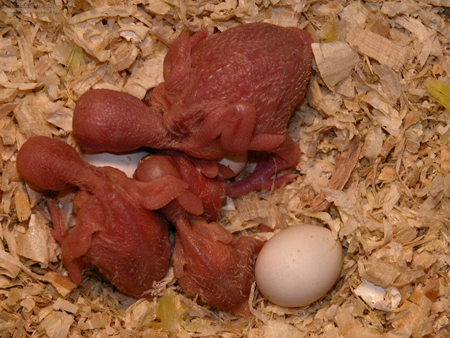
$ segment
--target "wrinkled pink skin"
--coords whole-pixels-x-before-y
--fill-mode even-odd
[[[255,257],[262,247],[264,243],[254,238],[244,236],[236,238],[218,223],[214,222],[207,223],[203,218],[189,214],[179,202],[180,198],[165,206],[162,210],[168,219],[175,224],[177,232],[172,260],[174,268],[174,274],[183,290],[188,294],[193,296],[198,295],[201,300],[213,306],[240,316],[250,316],[251,314],[248,303],[252,284],[255,280],[254,271]],[[156,180],[166,176],[180,177],[174,159],[167,156],[156,155],[142,162],[138,167],[135,174],[137,179],[145,181]]]
[[[172,176],[149,182],[140,182],[129,178],[121,171],[112,167],[98,168],[83,161],[75,150],[65,142],[46,137],[33,137],[23,144],[17,156],[17,167],[19,172],[32,188],[39,190],[60,190],[75,186],[80,187],[74,199],[74,209],[77,215],[75,227],[67,234],[62,225],[58,208],[52,201],[49,206],[54,224],[53,236],[61,243],[63,262],[72,281],[77,284],[81,284],[82,272],[87,262],[94,265],[102,275],[120,290],[125,293],[138,298],[143,296],[144,292],[152,288],[152,284],[165,276],[170,266],[170,245],[168,237],[168,224],[161,214],[153,210],[159,209],[186,191],[187,184]],[[194,213],[203,213],[202,205],[195,210],[191,209],[187,208]]]
[[[243,180],[225,184],[226,193],[231,196],[242,195],[252,190],[278,186],[293,179],[293,175],[283,176],[272,182],[271,176],[298,163],[300,156],[300,150],[287,133],[286,129],[288,121],[295,107],[303,100],[310,75],[312,58],[311,39],[307,32],[294,27],[286,28],[264,23],[238,25],[219,34],[209,35],[206,27],[190,37],[184,36],[175,41],[166,56],[164,63],[164,82],[154,89],[149,101],[150,108],[133,96],[108,90],[92,90],[81,96],[74,111],[73,130],[82,147],[91,151],[109,151],[116,152],[130,150],[145,146],[161,149],[178,149],[196,158],[217,160],[223,156],[224,152],[237,153],[248,151],[268,151],[274,153],[275,157],[262,162],[252,175]]]

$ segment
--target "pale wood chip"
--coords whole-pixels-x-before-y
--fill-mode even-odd
[[[70,24],[75,24],[89,20],[101,18],[114,17],[118,16],[123,17],[129,17],[135,15],[137,11],[137,6],[117,5],[119,6],[107,6],[95,8],[89,11],[86,11],[76,15],[72,16],[69,21]]]
[[[359,2],[353,2],[343,8],[339,15],[346,22],[346,26],[350,29],[354,29],[357,27],[361,28],[365,25],[367,21],[370,14],[371,14],[368,8],[364,6]]]
[[[134,44],[128,43],[121,43],[111,56],[110,62],[112,66],[112,71],[121,71],[130,67],[135,61],[138,55],[139,50]]]
[[[27,137],[38,136],[38,135],[51,137],[52,131],[49,127],[41,110],[35,108],[35,104],[37,103],[35,97],[29,97],[29,99],[24,100],[20,102],[18,106],[14,110],[14,115],[19,125],[20,132],[26,135]]]
[[[415,12],[420,10],[420,6],[418,3],[409,1],[395,2],[397,1],[385,1],[382,5],[381,12],[384,14],[388,15],[390,17],[394,17],[400,14],[412,14]]]
[[[10,254],[3,250],[0,250],[0,274],[8,276],[11,278],[16,278],[21,270],[17,263],[16,264],[15,260]]]
[[[31,215],[27,231],[23,235],[18,238],[18,242],[17,253],[22,256],[30,259],[36,262],[42,263],[43,265],[48,266],[49,262],[49,245],[48,247],[50,233],[47,224],[44,223],[37,218],[36,215]]]
[[[349,302],[338,308],[338,310],[334,318],[334,322],[335,322],[339,330],[340,336],[347,336],[350,330],[362,327],[362,325],[360,321],[354,317],[353,313],[354,309],[353,305]]]
[[[378,332],[375,328],[365,327],[358,327],[356,328],[352,328],[348,333],[348,337],[351,338],[367,337],[368,338],[379,338],[384,337],[383,335]]]
[[[394,182],[390,185],[389,189],[385,195],[383,201],[383,213],[386,214],[390,213],[397,204],[399,201],[402,195],[401,190],[400,183],[396,182]]]
[[[416,269],[428,269],[434,264],[437,262],[438,256],[437,254],[433,254],[426,251],[422,251],[424,252],[414,254],[412,262],[412,266]]]
[[[32,47],[34,35],[29,30],[29,28],[22,24],[22,22],[13,16],[10,16],[3,12],[0,12],[0,20],[11,25],[17,33],[17,40],[18,44],[23,67],[27,76],[30,81],[36,81],[36,74],[34,64],[34,57]]]
[[[309,85],[307,94],[307,98],[310,105],[319,111],[324,113],[329,116],[334,116],[338,111],[339,113],[342,102],[343,101],[339,98],[329,94],[321,90],[319,83],[313,78],[312,78]]]
[[[343,189],[349,180],[351,175],[359,160],[359,156],[363,145],[359,138],[360,137],[355,137],[350,144],[349,149],[345,152],[340,154],[336,159],[335,168],[331,177],[327,185],[327,189],[339,190]],[[329,207],[329,203],[326,199],[326,195],[322,193],[322,195],[317,198],[312,202],[311,207],[311,211],[320,211],[324,210]]]
[[[398,268],[390,264],[386,263],[381,260],[372,259],[366,269],[361,276],[363,278],[367,280],[376,285],[386,288],[392,286],[395,280],[401,273]]]
[[[144,318],[148,318],[149,320],[153,320],[156,316],[157,304],[154,302],[150,302],[145,299],[141,299],[131,306],[127,308],[125,316],[125,326],[128,330],[133,329],[139,327]]]
[[[102,79],[107,73],[107,68],[104,64],[99,66],[88,66],[84,69],[81,70],[80,76],[76,77],[71,80],[71,85],[73,90],[78,97],[80,96],[92,87]]]
[[[396,22],[417,36],[418,42],[423,43],[430,38],[432,34],[420,20],[410,17],[406,17],[404,16],[397,19],[396,18]]]
[[[39,325],[39,329],[44,331],[47,336],[51,338],[63,338],[67,337],[70,329],[75,320],[73,316],[64,312],[60,311],[53,311],[46,317],[44,319]]]
[[[148,10],[153,13],[159,15],[164,15],[168,13],[170,11],[171,7],[167,2],[159,0],[153,0],[148,3]]]
[[[43,290],[42,286],[36,285],[31,285],[33,286],[28,286],[23,288],[17,287],[19,288],[13,288],[9,294],[9,296],[6,302],[9,306],[14,306],[16,305],[30,296],[33,296],[41,294]]]
[[[239,218],[243,221],[247,221],[259,218],[265,218],[269,216],[269,202],[264,200],[260,200],[256,198],[244,198],[236,201],[235,200],[235,204],[239,214]]]
[[[399,74],[392,69],[387,66],[383,65],[373,65],[373,70],[375,74],[379,77],[379,81],[383,92],[383,98],[387,98],[390,104],[394,104],[400,99],[402,91]]]
[[[12,88],[4,87],[6,88],[0,88],[0,102],[9,103],[11,103],[17,95],[18,90],[17,89],[16,87]]]
[[[52,271],[48,271],[44,276],[43,279],[48,282],[52,284],[61,296],[65,297],[68,295],[77,287],[68,277]]]
[[[422,140],[423,140],[424,136],[424,132],[423,127],[421,124],[417,124],[405,131],[406,147],[406,148],[409,152],[413,154],[418,152],[420,148]]]
[[[141,64],[141,63],[135,65],[132,69],[132,73],[124,86],[124,91],[131,94],[143,99],[149,90],[153,88],[163,81],[163,72],[162,68],[163,64],[164,56],[162,53],[158,53],[157,55]]]
[[[384,139],[381,127],[379,126],[375,126],[370,129],[365,136],[364,143],[361,150],[361,154],[368,159],[372,161],[379,157],[383,148],[383,141]]]
[[[440,160],[441,169],[445,172],[449,173],[450,171],[450,149],[446,148],[445,148],[441,150],[441,162]]]
[[[329,88],[332,89],[342,80],[349,78],[351,71],[359,61],[359,57],[350,47],[346,42],[335,42],[333,43],[313,43],[312,48],[317,66],[322,78]]]
[[[400,328],[404,328],[409,331],[410,335],[413,337],[422,337],[432,333],[433,329],[433,324],[434,316],[429,316],[429,311],[419,306],[414,303],[409,303],[405,305],[405,310],[400,312],[392,321],[393,327],[398,329]]]
[[[358,48],[358,52],[376,60],[380,63],[389,67],[396,71],[400,70],[406,61],[408,50],[398,45],[390,40],[370,31],[363,29],[354,29],[347,37],[348,42],[354,47]]]
[[[147,35],[140,44],[139,42],[138,46],[141,50],[141,54],[142,58],[146,58],[150,55],[155,51],[155,44],[153,40],[150,35]]]
[[[147,27],[143,25],[138,25],[134,23],[132,24],[127,23],[119,22],[120,29],[116,31],[121,37],[125,38],[126,41],[130,41],[133,43],[138,44],[149,38],[149,27]],[[148,55],[143,55],[144,58]],[[151,42],[151,37],[150,40]]]
[[[449,7],[450,7],[450,0],[426,0],[425,3],[432,4],[436,6]]]
[[[30,217],[32,212],[28,195],[23,185],[19,185],[15,193],[15,198],[14,200],[18,219],[22,222],[28,220]]]
[[[46,105],[46,121],[59,128],[64,132],[68,133],[72,131],[72,122],[73,110],[65,107],[59,107],[56,109],[47,109],[50,105]],[[54,132],[55,135],[59,133]]]
[[[4,117],[13,111],[14,109],[18,104],[19,103],[8,103],[0,105],[0,117]]]
[[[3,129],[4,130],[0,130],[0,137],[4,146],[11,146],[15,144],[15,136],[11,131]]]
[[[73,40],[76,45],[82,48],[85,52],[103,62],[107,60],[111,55],[111,51],[106,48],[113,37],[109,29],[101,23],[93,22],[87,21],[89,22],[82,22],[72,25],[70,30],[68,27],[65,34]]]
[[[401,135],[402,131],[402,118],[399,116],[395,116],[398,114],[387,116],[383,113],[377,109],[373,109],[371,112],[372,116],[376,122],[382,126],[386,131],[394,137],[397,137]]]
[[[299,20],[299,13],[296,12],[282,7],[275,7],[271,12],[271,18],[270,23],[281,26],[286,27],[296,27]]]
[[[66,300],[62,298],[58,298],[53,305],[53,308],[56,310],[62,310],[69,313],[73,314],[77,314],[79,310],[79,306],[70,302],[71,301]]]
[[[281,336],[285,337],[300,338],[304,336],[297,328],[282,321],[274,320],[270,320],[263,325],[263,333],[264,337],[269,338],[276,338]]]
[[[10,93],[15,93],[15,89],[17,89],[21,91],[26,91],[35,89],[41,86],[41,84],[36,82],[23,82],[11,81],[3,79],[0,79],[0,85],[8,89],[13,90],[9,92]],[[8,92],[5,92],[6,95]]]

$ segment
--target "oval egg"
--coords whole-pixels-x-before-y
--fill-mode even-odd
[[[108,166],[116,168],[124,172],[128,177],[132,177],[141,159],[150,154],[146,152],[135,152],[115,154],[113,153],[103,152],[101,153],[86,153],[82,156],[83,160],[84,160],[93,165],[99,167],[103,167]]]
[[[307,224],[303,224],[284,229],[272,237],[264,246],[258,256],[255,268],[256,283],[261,293],[270,301],[283,307],[299,307],[308,305],[324,296],[335,284],[341,272],[343,264],[343,252],[341,243],[333,238],[330,230],[320,226]]]

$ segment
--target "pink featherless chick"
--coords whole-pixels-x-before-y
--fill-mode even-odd
[[[205,27],[191,37],[183,36],[177,39],[170,48],[164,60],[164,81],[154,89],[149,100],[149,106],[130,94],[104,89],[90,90],[80,97],[75,108],[73,122],[74,133],[84,149],[96,152],[103,151],[120,152],[139,148],[144,146],[159,149],[176,149],[198,159],[220,160],[226,153],[242,154],[248,151],[268,152],[273,155],[269,158],[262,157],[253,173],[244,179],[224,184],[227,194],[232,197],[245,194],[253,190],[277,187],[294,179],[295,175],[287,174],[276,177],[277,173],[296,165],[300,158],[300,149],[287,132],[287,124],[295,108],[304,98],[308,81],[310,77],[312,59],[311,38],[307,32],[295,27],[282,27],[266,23],[240,24],[221,33],[211,34]]]
[[[76,224],[70,232],[63,228],[59,211],[55,203],[49,203],[54,228],[52,234],[61,245],[63,262],[72,281],[77,284],[81,283],[83,270],[87,264],[93,265],[105,279],[109,281],[121,291],[137,298],[144,297],[153,286],[154,282],[163,278],[169,270],[171,250],[169,239],[168,223],[162,214],[156,211],[183,193],[187,188],[187,184],[181,180],[172,176],[168,176],[151,182],[142,182],[129,178],[120,170],[110,167],[98,168],[82,160],[76,150],[65,142],[47,137],[39,136],[28,139],[20,148],[17,158],[17,169],[31,188],[42,191],[49,190],[59,191],[74,186],[79,188],[74,198],[74,209],[76,213]],[[199,213],[203,212],[201,205],[196,209]]]
[[[255,280],[254,273],[255,258],[263,245],[263,241],[247,236],[235,237],[221,225],[213,221],[208,223],[203,217],[194,215],[186,209],[184,201],[194,203],[196,196],[190,193],[184,198],[183,194],[162,208],[164,214],[175,225],[177,232],[175,242],[175,247],[172,259],[175,275],[181,288],[189,295],[194,296],[198,295],[200,300],[213,306],[240,316],[250,316],[249,300],[252,285]],[[191,163],[171,154],[171,156],[163,155],[151,156],[141,162],[135,173],[135,177],[140,181],[152,182],[167,176],[180,177],[180,171],[188,172],[195,176],[201,174],[185,167],[193,166]],[[213,199],[209,192],[205,209],[217,210],[213,205],[221,199]],[[209,184],[214,184],[218,182],[210,179],[203,187],[206,191],[211,191]],[[194,181],[198,178],[192,177],[189,181]],[[192,206],[189,210],[196,210]]]

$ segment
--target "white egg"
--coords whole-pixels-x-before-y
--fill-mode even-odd
[[[128,177],[132,177],[141,159],[149,154],[146,152],[133,152],[117,154],[105,152],[100,153],[87,153],[82,156],[83,159],[89,163],[98,167],[102,167],[109,166],[116,168],[124,172]]]
[[[299,307],[308,305],[321,298],[333,287],[339,277],[343,264],[343,252],[341,243],[333,238],[330,230],[321,226],[306,224],[301,224],[281,231],[267,241],[258,256],[255,267],[256,283],[261,293],[270,301],[283,307]]]
[[[239,154],[227,153],[217,162],[232,171],[228,172],[219,172],[219,177],[227,179],[236,176],[242,172],[246,166],[248,157],[248,152],[244,152]]]

